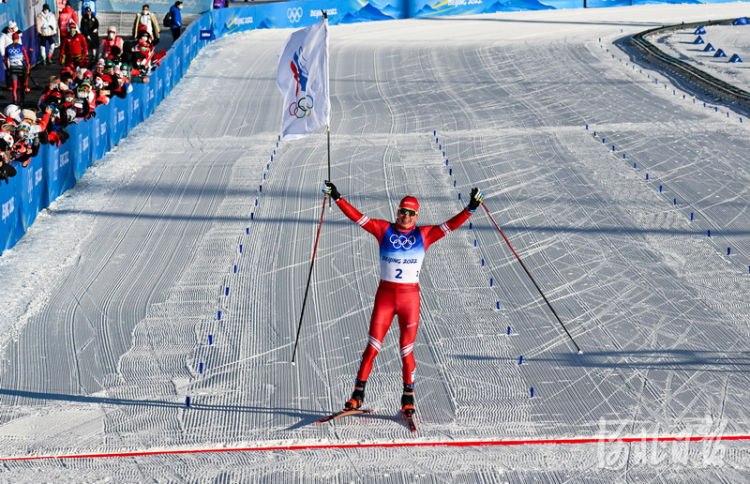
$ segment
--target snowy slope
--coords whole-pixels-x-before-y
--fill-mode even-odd
[[[364,343],[377,277],[376,242],[335,208],[327,210],[296,366],[289,363],[321,202],[320,181],[326,177],[324,134],[277,146],[279,96],[274,79],[276,56],[289,31],[257,31],[221,39],[199,57],[173,97],[36,223],[24,240],[0,259],[0,280],[15,296],[3,310],[4,346],[0,369],[0,457],[299,444],[748,434],[747,389],[750,239],[746,124],[722,107],[715,112],[687,94],[664,87],[661,76],[633,65],[610,45],[615,38],[660,24],[739,16],[746,4],[517,13],[331,27],[332,175],[343,195],[369,216],[392,219],[396,202],[407,192],[420,197],[422,223],[441,223],[464,206],[457,196],[478,185],[488,194],[487,204],[586,353],[578,356],[501,238],[483,214],[430,249],[422,276],[422,321],[416,349],[420,434],[412,437],[397,416],[400,381],[396,331],[388,335],[368,387],[367,403],[376,414],[323,426],[313,422],[346,400]],[[0,481],[172,480],[465,482],[616,480],[747,480],[747,444],[598,444],[555,446],[276,451],[2,463]]]

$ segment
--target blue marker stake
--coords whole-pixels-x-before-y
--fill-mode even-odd
[[[229,294],[229,289],[231,289],[227,286],[226,288],[225,286],[225,296],[228,296]]]
[[[222,312],[220,309],[217,313],[217,320],[221,320],[222,318]]]
[[[663,186],[661,185],[659,185],[659,192],[662,192],[663,190]]]
[[[436,136],[436,130],[433,131],[433,136]]]
[[[673,200],[673,204],[676,205],[677,205],[677,200],[675,197]]]
[[[615,144],[614,146],[613,144],[612,149],[613,152],[616,151]]]
[[[250,217],[251,220],[254,220],[254,214],[255,213],[251,212]]]
[[[255,206],[259,205],[258,204],[258,200],[256,197],[254,204],[255,202]]]
[[[446,156],[446,152],[444,150],[442,153],[443,158],[444,157]]]
[[[238,267],[237,269],[237,265],[234,265],[233,270],[234,273],[237,273]]]
[[[731,255],[731,247],[728,247],[727,250],[727,254],[728,256]]]
[[[453,183],[453,187],[456,187],[456,180],[454,180]],[[459,193],[459,199],[461,199],[461,195]]]
[[[262,192],[262,185],[259,185],[259,191]]]
[[[603,144],[606,143],[606,138],[602,138],[602,142]]]
[[[246,234],[249,234],[249,227],[247,227],[246,230]]]
[[[449,162],[449,161],[447,158],[445,161],[445,165],[448,166]]]
[[[625,159],[626,159],[626,155],[627,154],[623,153],[622,158]]]
[[[507,335],[510,335],[511,333],[511,326],[507,326]]]
[[[519,360],[518,364],[521,365],[523,364],[523,356],[522,354],[519,358]]]
[[[633,168],[637,168],[637,164],[635,161],[633,164]]]
[[[204,369],[204,364],[205,363],[201,362],[199,364],[199,374],[202,374]]]
[[[242,253],[243,251],[243,246],[241,243],[239,246],[239,252]]]
[[[449,168],[449,175],[452,176],[452,168]]]
[[[534,398],[534,388],[532,387],[530,387],[530,397],[533,398]]]
[[[213,336],[214,335],[210,334],[208,336],[208,341],[209,345],[212,345],[213,343]]]
[[[471,230],[473,227],[473,225],[471,221],[469,224],[469,229]]]
[[[461,193],[458,193],[458,199],[461,200]],[[454,186],[453,184],[454,188],[456,186],[456,182],[454,179]]]
[[[490,278],[490,287],[493,287],[494,283],[494,279],[492,278]]]
[[[646,173],[645,178],[647,180],[649,180],[649,175],[650,174]]]
[[[186,396],[185,399],[185,405],[188,409],[190,406],[191,400],[190,396]]]
[[[499,301],[497,301],[496,304],[496,309],[499,309],[497,310],[501,309],[501,305]]]
[[[589,130],[589,126],[587,123],[585,126],[585,130]]]
[[[474,247],[477,247],[477,241],[478,240],[474,239]]]
[[[483,257],[481,260],[481,266],[484,267],[485,265],[485,260]]]
[[[690,216],[690,220],[693,221],[695,216],[694,212],[691,212]]]
[[[711,230],[709,230],[711,229],[707,230],[707,236],[710,237],[711,237]]]

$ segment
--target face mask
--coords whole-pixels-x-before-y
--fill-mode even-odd
[[[141,42],[146,43],[148,42],[148,38],[147,37],[143,37],[139,40],[141,40]]]
[[[144,15],[148,15],[149,11],[147,10],[143,10],[142,13]]]
[[[109,34],[108,32],[108,37],[110,40],[114,40],[115,36],[115,33],[111,32]]]

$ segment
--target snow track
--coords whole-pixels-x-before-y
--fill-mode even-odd
[[[713,5],[710,13],[702,6],[524,13],[450,19],[384,22],[331,28],[332,177],[346,198],[370,217],[393,219],[395,204],[407,192],[421,199],[420,222],[440,223],[462,209],[471,186],[481,186],[488,206],[585,353],[575,356],[566,336],[485,214],[477,212],[466,225],[431,247],[423,270],[421,326],[416,348],[419,441],[747,434],[750,224],[746,126],[653,84],[654,75],[611,57],[611,39],[656,24],[733,15],[742,5]],[[376,241],[334,207],[326,214],[295,367],[289,363],[321,205],[320,182],[327,177],[324,133],[277,146],[278,96],[274,79],[276,55],[289,32],[257,31],[219,40],[201,55],[172,98],[33,227],[22,243],[0,259],[0,275],[12,289],[21,271],[48,257],[43,286],[2,313],[14,316],[15,339],[7,338],[0,371],[0,457],[272,445],[410,441],[398,411],[401,380],[396,328],[387,336],[367,388],[366,404],[377,412],[324,425],[313,423],[347,399],[364,343],[377,280]],[[446,449],[357,449],[135,457],[108,463],[93,460],[2,463],[0,480],[99,480],[115,474],[119,480],[322,481],[446,482],[666,480],[747,480],[747,445],[722,442],[719,461],[707,462],[698,443],[675,458],[676,444],[616,444],[609,450],[591,446]],[[58,237],[63,255],[45,241]]]

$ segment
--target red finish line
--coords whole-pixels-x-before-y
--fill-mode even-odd
[[[735,441],[741,441],[750,440],[750,435],[733,435],[729,436],[655,437],[628,437],[616,439],[604,438],[586,438],[523,440],[469,441],[417,442],[366,443],[360,444],[327,444],[232,448],[196,449],[129,452],[118,453],[78,454],[50,456],[33,456],[0,458],[0,462],[7,461],[21,461],[67,459],[89,459],[131,457],[230,452],[292,451],[307,450],[389,448],[442,447],[476,447],[499,446],[546,445],[606,443],[665,442]]]

